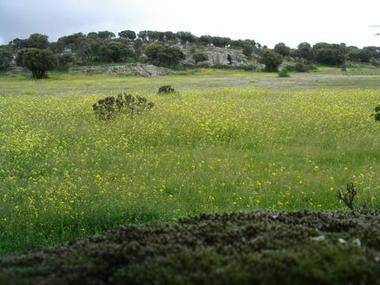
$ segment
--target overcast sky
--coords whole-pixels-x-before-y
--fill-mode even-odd
[[[66,0],[0,0],[0,42],[5,43],[16,37],[25,38],[31,33],[39,32],[48,35],[51,40],[55,40],[60,36],[78,32],[109,30],[116,33],[125,29],[139,30],[178,31],[182,30],[189,31],[199,36],[205,34],[227,36],[235,39],[242,38],[254,39],[262,44],[270,46],[281,41],[293,47],[304,40],[313,43],[321,41],[332,42],[345,42],[350,45],[364,46],[371,45],[380,46],[380,36],[374,36],[376,32],[380,32],[380,28],[368,27],[372,25],[380,25],[380,0],[236,0],[230,1],[220,0]]]

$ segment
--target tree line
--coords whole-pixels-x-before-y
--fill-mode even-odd
[[[205,35],[198,37],[189,32],[177,32],[141,31],[137,33],[131,30],[123,30],[116,35],[112,32],[108,31],[92,32],[87,34],[79,33],[61,37],[56,42],[49,42],[48,36],[35,33],[24,39],[15,38],[6,45],[0,46],[0,70],[7,70],[14,59],[18,66],[29,68],[36,79],[46,77],[47,71],[51,69],[67,70],[70,66],[87,65],[102,63],[119,63],[138,62],[149,63],[159,66],[174,68],[187,58],[180,48],[184,45],[209,46],[230,49],[241,49],[244,55],[249,58],[253,57],[265,65],[266,71],[276,71],[281,63],[286,59],[298,60],[303,64],[314,63],[335,66],[342,66],[348,61],[379,64],[380,58],[380,47],[368,47],[360,48],[343,44],[318,43],[312,46],[308,43],[301,43],[295,50],[280,42],[272,49],[261,45],[253,40],[235,40],[225,37]],[[207,60],[207,55],[197,52],[191,55],[196,63]]]

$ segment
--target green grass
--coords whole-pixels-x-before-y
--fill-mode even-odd
[[[344,209],[336,200],[336,191],[352,181],[360,188],[359,200],[367,201],[369,209],[379,208],[380,138],[380,125],[370,115],[380,102],[379,76],[348,76],[329,70],[308,74],[295,74],[290,78],[277,78],[277,74],[254,73],[219,70],[201,70],[188,74],[177,74],[165,77],[149,78],[97,75],[52,74],[51,79],[40,81],[30,80],[19,74],[0,76],[0,252],[7,252],[60,243],[64,241],[100,232],[126,222],[138,223],[168,221],[203,212],[249,211],[257,208],[287,210],[305,209],[322,210]],[[134,119],[121,116],[110,122],[97,121],[90,106],[100,98],[116,94],[123,90],[146,96],[156,104],[153,110]],[[181,94],[174,96],[160,96],[155,94],[159,85],[172,84]]]

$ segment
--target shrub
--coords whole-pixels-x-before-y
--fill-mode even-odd
[[[304,42],[299,44],[297,49],[295,53],[296,56],[301,58],[307,61],[313,61],[314,57],[314,52],[310,44],[306,42]]]
[[[209,35],[203,35],[199,38],[199,42],[202,44],[206,45],[210,45],[212,42],[212,37]]]
[[[287,46],[283,43],[279,43],[275,45],[274,50],[274,51],[283,56],[289,56],[289,55],[291,51],[290,47]]]
[[[177,32],[176,35],[177,39],[183,44],[192,43],[196,41],[197,39],[197,37],[192,34],[192,33],[184,31],[179,31],[181,32]]]
[[[134,55],[133,51],[130,49],[124,44],[120,42],[114,41],[107,41],[102,44],[99,49],[100,49],[100,60],[104,62],[121,62],[125,61],[129,58],[133,57]]]
[[[0,47],[0,71],[6,70],[9,68],[13,58],[13,54],[10,48],[6,47]]]
[[[219,47],[223,48],[231,44],[232,42],[233,41],[229,38],[225,37],[211,37],[212,44],[217,47]]]
[[[244,66],[241,68],[245,71],[256,71],[260,70],[259,66],[253,64],[249,64]]]
[[[278,70],[278,68],[281,64],[283,60],[282,56],[275,52],[269,49],[265,48],[264,48],[261,53],[261,55],[262,63],[265,64],[265,70],[271,72],[277,72]]]
[[[253,57],[252,56],[253,50],[254,52],[254,48],[253,46],[249,44],[245,44],[243,47],[242,51],[245,56],[249,58]]]
[[[161,86],[158,91],[158,94],[167,94],[174,93],[175,91],[175,89],[170,85],[164,85],[166,86]]]
[[[11,41],[10,41],[8,45],[9,45],[9,47],[15,50],[21,49],[25,47],[25,42],[27,41],[22,39],[16,38]]]
[[[337,199],[343,202],[350,210],[354,210],[354,200],[358,192],[357,188],[355,187],[353,183],[349,183],[351,184],[347,184],[346,191],[343,191],[345,192],[339,190],[337,194]]]
[[[315,56],[316,61],[319,63],[334,66],[340,66],[344,64],[346,60],[346,58],[348,51],[345,45],[341,44],[342,45],[335,44],[319,43],[315,45],[314,44],[313,49]]]
[[[376,121],[380,121],[380,105],[375,108],[375,112],[374,117]]]
[[[139,96],[135,96],[125,93],[121,93],[116,98],[113,96],[107,97],[96,102],[92,107],[97,117],[101,120],[109,120],[115,117],[117,113],[121,114],[122,113],[133,117],[143,112],[152,109],[155,103],[149,102],[146,98]]]
[[[97,33],[97,37],[102,40],[109,40],[115,38],[115,34],[113,32],[107,31],[101,31]]]
[[[297,72],[309,72],[311,69],[312,68],[308,65],[302,62],[296,62],[296,64],[294,66],[294,70]]]
[[[130,30],[127,30],[119,32],[119,34],[118,34],[120,38],[123,38],[131,40],[135,40],[136,38],[137,37],[135,32]]]
[[[380,59],[371,59],[370,62],[370,64],[376,67],[380,67]]]
[[[74,62],[74,58],[72,54],[70,53],[64,53],[57,56],[57,69],[63,71],[67,71]]]
[[[19,66],[25,67],[31,71],[33,78],[38,79],[47,78],[47,71],[55,67],[56,65],[56,58],[53,53],[49,50],[45,50],[33,48],[29,48],[20,50],[17,56],[16,61]]]
[[[208,60],[208,55],[203,53],[194,53],[192,57],[196,64],[200,63],[198,62],[203,62]]]
[[[290,77],[289,70],[287,68],[283,68],[278,72],[278,76],[281,77],[285,78],[286,77]]]
[[[29,38],[24,41],[24,47],[27,48],[34,48],[45,49],[47,48],[49,44],[48,37],[45,35],[44,35],[36,33],[30,35]]]
[[[185,59],[185,56],[179,48],[175,47],[171,47],[167,45],[159,43],[154,43],[150,45],[145,49],[145,53],[148,58],[148,61],[153,64],[157,66],[159,66],[168,67],[168,68],[177,66],[180,62],[181,60]]]
[[[368,63],[372,60],[378,58],[380,53],[379,52],[379,48],[375,47],[365,47],[361,49],[360,49],[356,47],[349,47],[349,52],[348,56],[350,60],[361,62]]]

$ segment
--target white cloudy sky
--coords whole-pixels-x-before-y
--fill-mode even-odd
[[[270,46],[281,41],[295,47],[300,41],[307,41],[313,43],[321,41],[345,43],[358,46],[375,45],[380,46],[380,36],[374,36],[375,32],[380,32],[380,28],[370,28],[371,25],[380,25],[380,0],[242,0],[235,0],[231,1],[221,0],[70,0],[0,0],[0,42],[4,43],[16,37],[25,37],[29,34],[35,32],[47,34],[53,41],[59,36],[81,31],[86,32],[104,30],[110,30],[116,32],[124,29],[141,30],[168,30],[177,31],[181,30],[190,31],[197,35],[207,34],[225,36],[233,38],[249,38]]]

